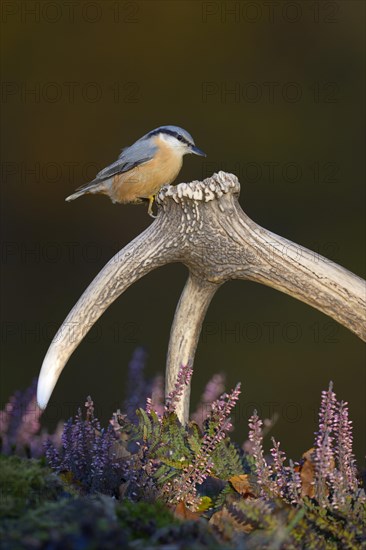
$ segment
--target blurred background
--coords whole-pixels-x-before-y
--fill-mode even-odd
[[[364,104],[364,3],[357,1],[232,1],[151,1],[85,0],[77,2],[2,1],[2,160],[1,164],[2,214],[1,408],[14,389],[26,387],[37,374],[52,337],[85,288],[114,254],[152,223],[144,206],[114,206],[106,196],[86,196],[68,205],[63,199],[114,160],[123,148],[160,124],[176,124],[188,130],[208,158],[186,157],[178,181],[201,179],[221,169],[235,173],[241,181],[240,203],[247,214],[264,227],[333,260],[357,274],[365,277]],[[321,391],[333,380],[338,399],[348,400],[356,434],[355,449],[360,460],[365,454],[365,347],[357,337],[316,310],[292,298],[261,285],[236,281],[227,284],[217,293],[207,315],[195,362],[192,399],[193,407],[210,377],[217,372],[226,372],[228,389],[241,380],[243,392],[236,414],[236,440],[247,438],[247,420],[255,407],[261,417],[279,416],[272,433],[295,460],[312,445]],[[188,273],[183,265],[170,265],[148,275],[123,294],[105,313],[70,359],[54,391],[43,421],[51,427],[61,418],[70,417],[91,393],[99,416],[105,421],[125,397],[127,365],[134,349],[141,344],[148,350],[147,376],[163,373],[172,317]]]

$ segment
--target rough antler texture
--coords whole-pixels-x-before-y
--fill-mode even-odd
[[[181,364],[192,365],[204,316],[210,302],[217,289],[229,279],[242,279],[260,282],[290,295],[320,310],[351,330],[366,341],[365,312],[366,308],[365,281],[331,261],[303,247],[274,234],[253,222],[242,210],[237,199],[241,187],[235,175],[220,172],[203,181],[164,187],[157,197],[159,215],[152,225],[110,260],[86,290],[68,316],[56,335],[45,357],[39,380],[38,391],[39,406],[45,407],[60,374],[70,356],[91,327],[112,302],[136,281],[155,268],[171,262],[181,262],[188,267],[190,274],[177,308],[171,332],[167,361],[166,392],[172,391]],[[189,404],[189,387],[176,411],[183,422],[187,420]]]

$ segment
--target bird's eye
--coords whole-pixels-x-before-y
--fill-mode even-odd
[[[180,141],[182,141],[183,137],[182,139],[182,135],[181,137],[179,134],[177,139]]]

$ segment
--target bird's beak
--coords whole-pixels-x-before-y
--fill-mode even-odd
[[[201,156],[206,157],[207,155],[201,150],[195,146],[191,146],[190,151],[195,154]]]

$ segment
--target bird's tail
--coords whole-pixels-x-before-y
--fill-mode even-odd
[[[84,194],[88,194],[105,193],[106,191],[105,181],[93,180],[93,181],[80,187],[76,189],[76,192],[67,197],[66,197],[65,201],[69,202],[76,199]]]

